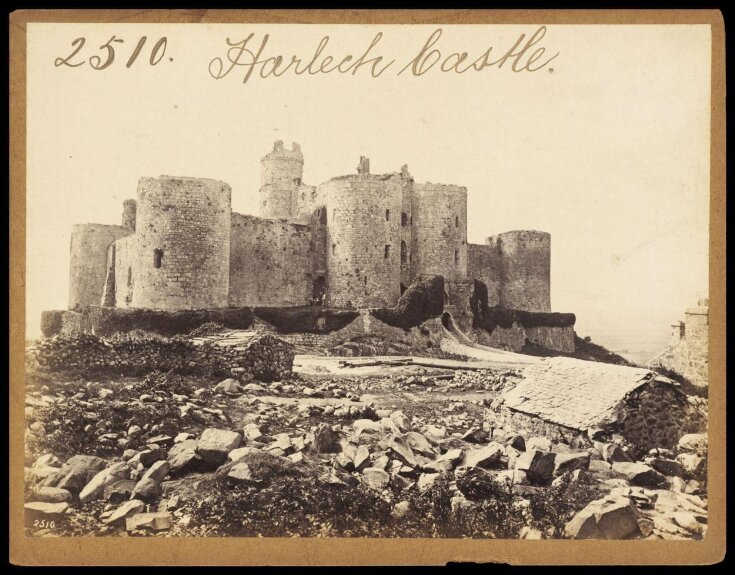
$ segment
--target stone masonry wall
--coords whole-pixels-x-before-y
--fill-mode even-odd
[[[327,242],[327,305],[335,307],[359,308],[370,307],[393,307],[400,296],[400,235],[402,196],[400,175],[375,176],[364,174],[332,179],[319,186],[319,192],[326,201],[328,233]]]
[[[313,285],[311,235],[309,226],[280,219],[269,219],[233,213],[229,263],[230,285],[229,306],[295,306],[306,305],[311,301]]]
[[[231,215],[231,191],[228,184],[210,179],[163,176],[159,178],[141,178],[139,182],[135,253],[135,283],[131,307],[177,310],[182,309],[220,308],[228,306]]]
[[[412,209],[413,227],[412,270],[413,276],[424,275],[441,275],[448,281],[467,278],[467,191],[465,187],[427,183],[413,183]]]
[[[494,241],[490,244],[468,244],[468,258],[467,277],[481,281],[487,287],[488,297],[488,306],[494,307],[500,305],[500,298],[502,266],[500,247],[498,242]]]
[[[133,231],[123,226],[113,225],[91,224],[73,225],[70,246],[69,309],[101,304],[107,273],[108,248],[114,241],[131,233]]]
[[[134,291],[136,270],[135,255],[135,245],[136,237],[132,235],[121,239],[115,242],[115,307],[122,308],[127,308],[131,306]]]

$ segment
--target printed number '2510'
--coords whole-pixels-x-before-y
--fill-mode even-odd
[[[85,37],[79,37],[72,42],[73,52],[65,58],[57,57],[54,62],[56,67],[64,66],[73,67],[78,67],[88,62],[91,67],[96,70],[102,70],[112,65],[115,60],[116,53],[114,44],[123,44],[124,40],[113,35],[108,42],[99,47],[102,55],[94,55],[85,60],[75,62],[71,62],[82,50],[86,42]],[[150,65],[154,66],[159,63],[164,56],[167,44],[167,37],[162,37],[156,42],[151,51],[149,61]],[[147,40],[147,36],[142,36],[135,47],[126,64],[126,68],[130,68],[140,54]]]

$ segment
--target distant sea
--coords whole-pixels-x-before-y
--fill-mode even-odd
[[[638,365],[645,366],[656,356],[666,349],[671,339],[669,334],[614,333],[613,333],[599,333],[578,334],[582,337],[589,335],[593,343],[600,345]]]

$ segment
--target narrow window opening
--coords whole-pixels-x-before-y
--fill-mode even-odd
[[[455,227],[459,228],[459,217],[457,216],[455,216]]]
[[[459,264],[459,250],[455,250],[454,255],[454,257],[455,265]]]
[[[364,284],[366,287],[368,279],[367,274],[364,278]]]
[[[389,258],[390,254],[390,245],[385,245],[384,252],[384,258],[387,259]]]
[[[336,244],[332,244],[332,254],[335,255],[336,253]]]
[[[154,267],[158,269],[159,268],[161,268],[163,255],[163,250],[161,249],[155,249],[154,252]]]
[[[401,217],[401,223],[402,227],[405,227],[409,225],[409,219],[408,215],[404,212],[402,212]]]
[[[132,285],[132,268],[130,267],[128,267],[127,274],[127,286],[129,289]]]
[[[403,295],[407,288],[406,287],[402,282],[400,285],[400,294]]]
[[[390,219],[390,210],[388,209],[386,209],[385,216],[386,221],[389,221]]]
[[[407,263],[408,257],[407,249],[407,245],[405,241],[403,239],[401,242],[401,263]]]

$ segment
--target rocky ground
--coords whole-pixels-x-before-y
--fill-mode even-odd
[[[367,377],[295,374],[276,383],[251,383],[154,372],[144,377],[92,381],[30,376],[26,404],[26,528],[30,536],[360,536],[541,538],[703,538],[707,527],[706,436],[685,435],[675,451],[657,450],[641,455],[622,441],[594,445],[554,444],[545,437],[524,437],[496,424],[490,405],[500,392],[517,382],[518,372],[448,370],[413,367],[398,374]]]

